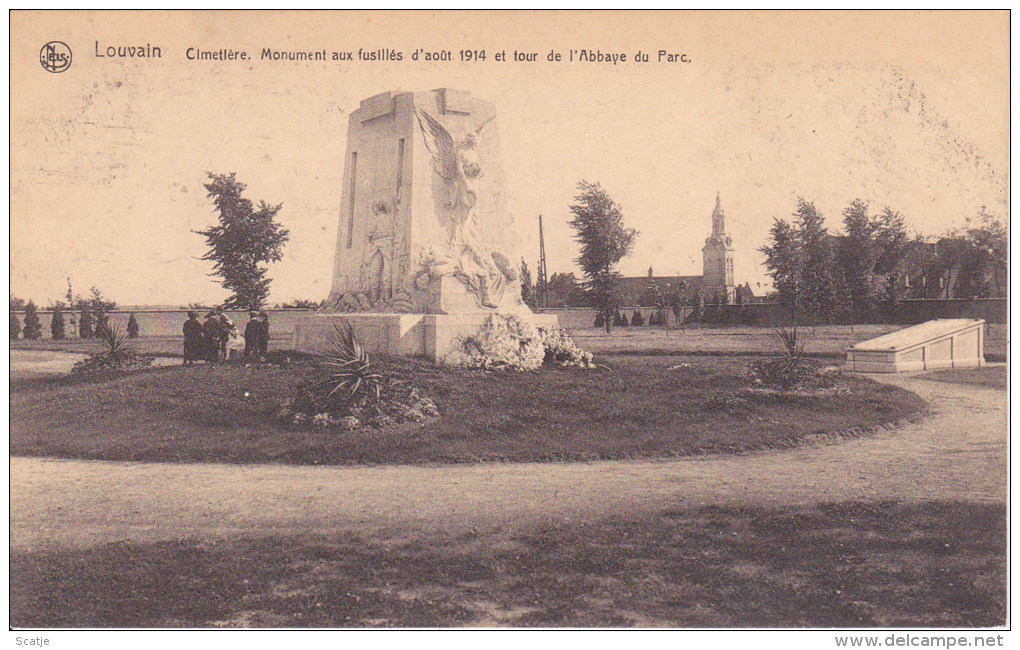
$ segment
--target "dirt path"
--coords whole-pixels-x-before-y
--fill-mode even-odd
[[[349,468],[153,464],[11,458],[11,548],[19,550],[90,545],[119,540],[141,541],[287,533],[352,531],[388,535],[437,530],[453,532],[509,530],[543,521],[593,520],[609,514],[708,504],[804,504],[840,500],[962,500],[1005,503],[1007,495],[1007,399],[1006,392],[899,376],[878,378],[914,390],[932,405],[936,413],[918,424],[845,443],[736,457],[719,456],[663,461],[627,461],[584,464],[489,464],[472,466]]]

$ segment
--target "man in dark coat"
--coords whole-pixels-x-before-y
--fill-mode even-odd
[[[258,312],[250,312],[249,317],[250,319],[246,325],[244,332],[245,346],[244,356],[247,360],[253,354],[258,354],[261,344],[261,337],[262,327],[261,323],[258,319]]]
[[[261,324],[261,335],[259,339],[259,353],[261,358],[265,358],[267,354],[270,337],[270,325],[268,316],[266,312],[263,311],[259,313],[259,317]]]
[[[184,344],[184,366],[194,365],[195,360],[203,357],[203,329],[202,325],[198,320],[198,314],[194,311],[188,311],[188,320],[183,324]]]
[[[219,358],[221,330],[220,322],[215,312],[209,312],[206,317],[207,319],[202,327],[204,338],[204,342],[206,359],[208,363],[216,363]]]

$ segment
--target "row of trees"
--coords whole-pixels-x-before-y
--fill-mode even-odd
[[[73,296],[70,286],[64,301],[52,301],[48,307],[52,314],[50,325],[50,334],[53,339],[65,339],[68,327],[81,338],[91,338],[99,336],[100,328],[109,327],[108,313],[116,309],[116,302],[105,298],[96,287],[92,287],[89,297]],[[38,339],[42,337],[42,328],[38,313],[38,308],[32,300],[26,301],[10,294],[9,298],[10,314],[10,338]],[[127,325],[127,333],[130,338],[137,338],[140,326],[132,312]],[[24,325],[20,322],[16,313],[24,311]]]
[[[943,298],[945,276],[952,270],[958,297],[973,298],[990,296],[993,282],[998,293],[999,268],[1005,270],[1008,242],[1005,227],[983,210],[976,224],[943,238],[936,244],[908,234],[901,214],[887,207],[877,214],[869,214],[869,204],[859,199],[852,200],[842,213],[843,235],[830,236],[821,214],[812,202],[800,198],[791,222],[775,218],[766,244],[760,249],[765,255],[768,272],[772,276],[776,299],[789,310],[792,320],[799,313],[811,314],[811,318],[828,321],[838,314],[850,316],[851,322],[877,315],[881,305],[893,306],[902,297]],[[900,278],[921,278],[921,286],[912,291]]]

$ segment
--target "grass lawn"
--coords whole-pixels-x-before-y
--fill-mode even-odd
[[[927,380],[961,384],[978,385],[1005,391],[1007,389],[1008,369],[1005,365],[977,368],[955,368],[929,372],[918,377]]]
[[[434,366],[426,361],[404,358],[377,358],[376,364],[400,377],[409,377],[439,405],[441,418],[382,429],[363,428],[350,433],[288,429],[274,422],[272,413],[310,370],[301,360],[287,365],[169,367],[105,377],[72,377],[11,383],[10,454],[136,461],[317,464],[575,460],[671,456],[713,451],[732,452],[790,445],[807,436],[870,428],[918,414],[924,402],[908,391],[849,374],[842,380],[849,391],[833,395],[746,395],[737,393],[749,359],[737,357],[657,357],[612,357],[609,370],[546,369],[536,373],[498,373]]]
[[[711,507],[590,523],[578,522],[544,527],[517,534],[494,533],[410,539],[363,539],[352,535],[248,538],[209,542],[117,543],[76,551],[12,553],[10,561],[10,621],[13,626],[72,627],[170,627],[174,626],[343,627],[523,626],[562,627],[975,627],[1004,625],[1006,617],[1006,512],[1003,506],[953,503],[901,504],[836,503],[809,508]]]
[[[682,330],[638,327],[614,328],[612,333],[607,335],[604,330],[589,328],[571,331],[572,335],[580,346],[597,353],[610,354],[668,355],[673,354],[723,355],[774,354],[783,348],[771,328],[753,327],[717,327],[693,326]],[[853,328],[842,326],[799,327],[798,331],[808,356],[844,360],[848,346],[905,328],[905,325],[858,325]],[[989,324],[986,329],[985,356],[988,361],[1006,361],[1006,350],[1008,339],[1008,326],[1003,324]]]

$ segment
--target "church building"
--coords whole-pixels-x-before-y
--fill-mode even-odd
[[[734,302],[736,289],[734,278],[734,251],[732,239],[725,231],[725,214],[721,206],[720,196],[717,192],[716,206],[712,214],[712,232],[706,240],[705,245],[702,250],[703,256],[702,294],[707,300],[709,296],[725,296],[725,300],[719,300],[728,304]]]
[[[741,292],[741,299],[745,301],[753,296],[749,284],[737,287],[734,271],[734,247],[732,239],[726,231],[725,213],[721,205],[721,196],[717,193],[716,204],[711,216],[711,231],[702,250],[703,256],[703,274],[699,276],[655,276],[651,266],[647,277],[626,277],[619,280],[620,299],[624,306],[648,306],[650,293],[656,292],[662,295],[669,295],[676,292],[678,284],[683,282],[685,301],[690,301],[697,293],[705,302],[723,302],[730,304],[737,302],[737,292]]]

